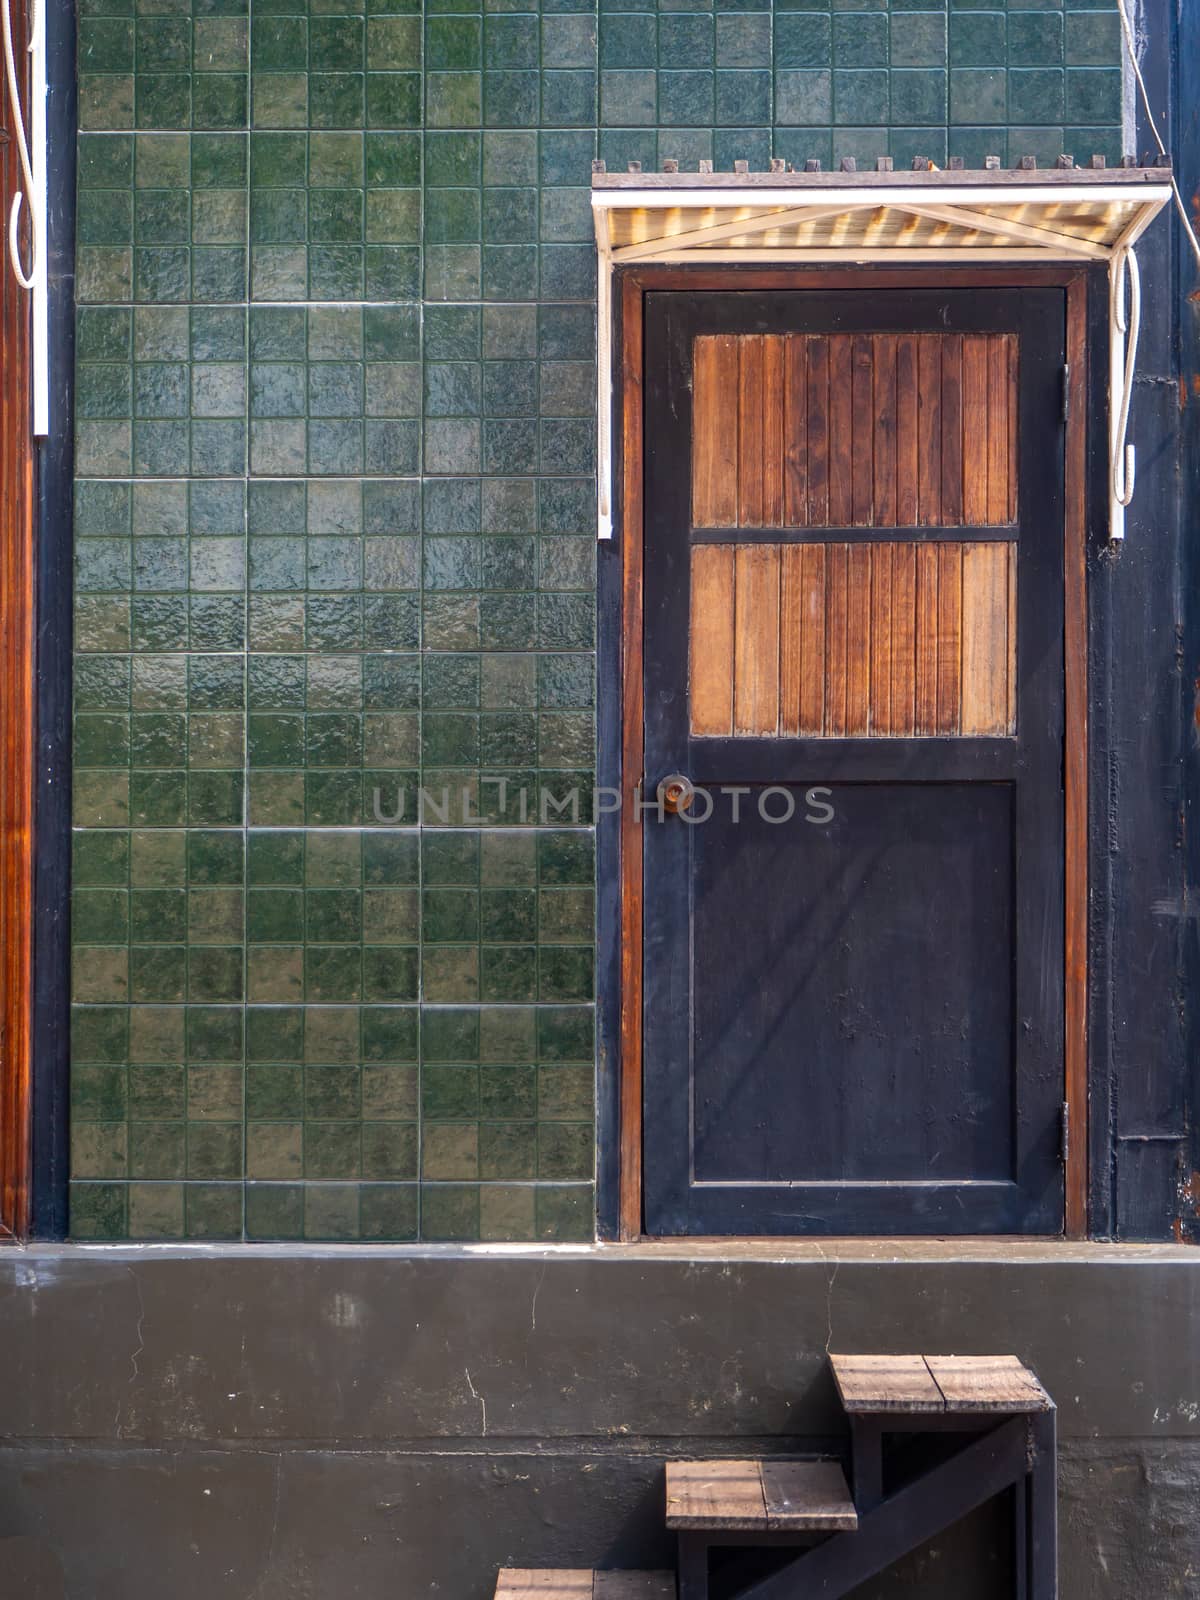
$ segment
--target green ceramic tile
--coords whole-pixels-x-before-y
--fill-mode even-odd
[[[80,1238],[583,1240],[592,1231],[595,862],[586,809],[572,815],[571,790],[590,788],[595,736],[594,261],[588,188],[591,162],[823,160],[997,155],[1120,152],[1120,42],[1113,8],[1023,4],[786,0],[704,8],[621,2],[479,12],[455,4],[255,9],[90,8],[81,20],[78,238],[73,1159],[72,1228]]]

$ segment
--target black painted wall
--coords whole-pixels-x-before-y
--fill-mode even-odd
[[[894,1253],[781,1247],[770,1260],[652,1249],[496,1253],[380,1247],[310,1253],[284,1248],[37,1250],[0,1256],[0,1594],[7,1600],[265,1600],[488,1600],[499,1564],[627,1565],[671,1559],[661,1520],[664,1459],[840,1447],[845,1434],[825,1359],[827,1349],[1015,1350],[1035,1368],[1059,1403],[1063,1600],[1195,1597],[1200,1547],[1194,1508],[1200,1488],[1200,1256],[1158,1247],[1035,1247]],[[860,1592],[861,1600],[1007,1600],[1008,1539],[1001,1510],[985,1511]]]
[[[1196,968],[1189,817],[1194,787],[1193,621],[1190,483],[1196,471],[1194,421],[1186,406],[1196,357],[1180,352],[1194,344],[1194,291],[1200,283],[1196,263],[1175,217],[1160,218],[1140,245],[1144,316],[1130,435],[1138,451],[1137,487],[1123,547],[1108,547],[1100,524],[1089,565],[1091,620],[1091,1145],[1093,1232],[1128,1239],[1195,1237],[1190,1126],[1194,1121],[1193,1029]],[[1180,186],[1189,195],[1198,175],[1194,104],[1200,80],[1199,38],[1189,7],[1147,6],[1139,30],[1141,61],[1153,117],[1175,159]],[[1138,99],[1136,150],[1147,160],[1156,147],[1144,104]],[[1106,372],[1093,373],[1092,415],[1104,415]],[[1092,481],[1102,511],[1103,482]]]

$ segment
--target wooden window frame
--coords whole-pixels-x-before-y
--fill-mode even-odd
[[[5,260],[0,260],[0,416],[0,1243],[27,1237],[31,1218],[31,1161],[35,681],[34,448],[32,435],[29,300]],[[15,141],[0,143],[0,212],[6,220],[20,181]],[[13,39],[17,60],[25,60],[23,37]],[[14,34],[23,31],[24,16],[15,8]],[[0,125],[11,115],[6,103]]]
[[[1087,551],[1088,529],[1088,269],[1075,268],[790,268],[783,270],[667,267],[618,270],[612,300],[619,313],[614,352],[614,431],[618,454],[613,469],[621,568],[619,605],[621,810],[619,820],[619,1066],[616,1091],[618,1126],[616,1189],[617,1235],[624,1242],[643,1237],[643,1097],[642,1026],[643,984],[643,841],[638,789],[643,777],[643,572],[644,538],[643,444],[644,410],[643,297],[651,291],[997,287],[1061,287],[1066,293],[1066,395],[1064,558],[1064,940],[1064,1090],[1066,1123],[1064,1236],[1069,1239],[1087,1238],[1089,1223],[1088,1037],[1088,662]]]

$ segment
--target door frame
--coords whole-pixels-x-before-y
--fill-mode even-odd
[[[601,721],[599,782],[619,791],[621,804],[610,818],[600,818],[598,849],[599,910],[598,997],[600,1016],[599,1100],[602,1137],[598,1165],[602,1233],[627,1241],[643,1237],[643,832],[637,797],[643,776],[644,296],[651,291],[857,289],[1060,287],[1066,294],[1064,602],[1064,1039],[1065,1237],[1078,1240],[1088,1234],[1088,607],[1087,602],[1089,277],[1087,268],[989,267],[718,269],[669,266],[618,270],[614,281],[613,428],[614,575],[601,585],[600,625]]]

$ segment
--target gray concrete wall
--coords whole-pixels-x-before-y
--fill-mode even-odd
[[[1200,1595],[1200,1254],[1170,1247],[723,1247],[696,1245],[544,1251],[39,1247],[0,1253],[0,1595],[32,1600],[417,1599],[486,1600],[499,1564],[630,1564],[670,1560],[661,1525],[661,1464],[668,1456],[806,1449],[838,1441],[842,1426],[825,1359],[827,1350],[1015,1351],[1036,1369],[1060,1406],[1063,1600]],[[1000,1508],[984,1512],[861,1593],[865,1600],[919,1593],[926,1600],[984,1600],[1007,1593],[1007,1542]]]

